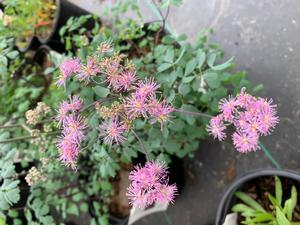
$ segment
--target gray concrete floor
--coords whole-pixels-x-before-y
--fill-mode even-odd
[[[262,96],[272,97],[277,104],[281,121],[273,135],[263,138],[263,142],[284,169],[300,170],[300,151],[298,147],[300,143],[300,4],[299,0],[185,0],[183,6],[171,10],[168,21],[174,31],[179,34],[186,33],[192,43],[196,40],[198,32],[208,27],[213,28],[215,32],[210,39],[219,44],[225,51],[227,57],[234,57],[238,69],[245,70],[249,73],[249,78],[255,83],[262,83],[266,86]],[[218,203],[223,192],[236,176],[240,176],[247,171],[260,168],[273,167],[262,151],[245,155],[238,154],[229,143],[221,144],[211,141],[200,143],[200,147],[194,159],[186,159],[186,173],[187,181],[183,193],[177,200],[175,205],[169,208],[168,213],[173,225],[206,225],[213,224]],[[78,4],[100,15],[103,8],[99,0],[71,0]],[[153,215],[135,224],[168,224],[163,215]],[[140,0],[147,21],[151,21],[156,17],[150,12]]]

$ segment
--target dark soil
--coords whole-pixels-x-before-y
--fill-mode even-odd
[[[257,201],[263,208],[269,212],[272,212],[274,208],[268,198],[268,193],[275,197],[275,180],[273,176],[271,177],[262,177],[252,180],[245,184],[243,188],[241,190]],[[291,189],[293,185],[295,186],[298,192],[298,202],[296,207],[294,211],[293,220],[293,222],[299,222],[300,220],[300,201],[299,197],[300,183],[296,181],[285,178],[280,178],[280,179],[282,183],[283,194],[282,198],[282,202],[283,206],[286,200],[290,198],[291,194]],[[241,222],[245,219],[241,216],[239,216],[238,220],[238,224],[242,224]]]

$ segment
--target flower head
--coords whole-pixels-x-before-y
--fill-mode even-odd
[[[233,143],[235,147],[237,150],[238,151],[242,153],[246,153],[248,152],[255,151],[259,148],[258,145],[258,134],[256,133],[250,133],[248,134],[240,132],[234,132],[232,136]]]
[[[66,80],[72,75],[79,72],[81,67],[81,63],[80,63],[79,59],[75,58],[71,59],[68,59],[61,63],[60,67],[59,65],[60,72],[60,76],[57,82],[56,83],[57,86],[61,86],[65,84]]]
[[[223,122],[223,115],[221,114],[217,116],[212,118],[210,121],[209,125],[207,126],[207,130],[213,137],[218,139],[219,141],[223,141],[226,137],[226,133],[224,132],[226,128]]]
[[[125,100],[125,108],[127,109],[127,113],[129,118],[136,118],[140,116],[147,117],[147,110],[148,108],[147,103],[145,98],[142,98],[137,95],[133,94],[132,93],[131,97],[127,97]]]
[[[223,99],[220,101],[219,108],[223,115],[223,119],[226,121],[231,122],[233,122],[235,106],[236,108],[237,104],[237,103],[235,99],[230,97],[227,101],[227,99]]]
[[[82,142],[85,138],[84,130],[86,129],[86,125],[85,125],[83,117],[79,116],[69,115],[65,118],[65,122],[63,125],[63,134],[67,137],[68,137],[70,141],[77,143],[78,143]]]
[[[128,91],[131,87],[136,79],[135,72],[134,70],[125,70],[125,71],[121,73],[116,77],[116,81],[114,82],[113,83],[113,89],[118,92],[123,91]]]
[[[57,146],[59,150],[59,160],[61,161],[68,166],[75,167],[76,163],[79,153],[79,146],[66,138],[67,137],[61,137],[58,141]]]
[[[264,135],[269,135],[279,121],[276,110],[276,105],[274,105],[272,99],[257,98],[246,93],[244,88],[235,98],[224,99],[220,101],[219,108],[222,113],[213,118],[207,128],[208,132],[215,138],[219,139],[220,141],[224,140],[226,135],[224,131],[225,130],[227,125],[234,124],[236,131],[232,136],[233,142],[237,150],[241,152],[246,152],[255,151],[258,147],[259,136]],[[224,122],[227,122],[226,126]]]
[[[70,110],[74,112],[74,111],[78,111],[82,109],[83,103],[83,101],[76,95],[72,95],[74,96],[70,97],[69,109]]]
[[[172,106],[170,105],[165,101],[160,102],[154,97],[153,96],[149,102],[148,102],[147,106],[147,110],[150,115],[152,118],[150,122],[152,123],[159,122],[161,125],[161,131],[163,128],[163,124],[168,120],[169,116],[170,113],[174,110]]]
[[[87,82],[91,76],[95,76],[100,72],[100,68],[98,64],[96,59],[92,57],[90,57],[87,59],[87,63],[86,65],[82,65],[80,72],[78,75],[78,79],[81,81],[85,81]]]
[[[142,99],[150,96],[154,95],[156,90],[159,88],[159,85],[154,81],[155,80],[150,78],[150,79],[143,81],[139,81],[136,85],[136,90],[135,94],[137,97]]]
[[[168,185],[167,168],[163,163],[157,162],[147,162],[144,167],[140,166],[141,165],[136,166],[134,170],[130,174],[129,178],[132,182],[130,186],[128,187],[128,191],[127,195],[129,198],[131,204],[137,207],[144,207],[149,206],[156,202],[161,203],[169,202],[173,202],[174,198],[177,193],[177,189],[175,185]]]
[[[57,113],[56,120],[58,121],[58,125],[61,126],[64,122],[65,121],[67,116],[68,116],[69,108],[69,103],[66,101],[62,101],[60,104],[60,106],[58,110],[58,115]]]
[[[101,124],[99,128],[100,128],[100,137],[102,137],[105,143],[111,145],[114,143],[119,144],[125,141],[126,139],[123,135],[126,130],[125,127],[116,120],[112,120],[110,121],[106,121]]]

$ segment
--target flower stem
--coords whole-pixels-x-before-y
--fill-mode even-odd
[[[145,147],[143,142],[140,138],[136,133],[136,132],[132,130],[131,132],[132,132],[137,139],[141,147],[145,154],[148,161],[150,160],[150,156],[146,148]]]
[[[208,114],[196,112],[193,112],[180,109],[174,109],[175,112],[178,112],[183,113],[189,115],[204,117],[209,118],[211,118],[214,117]]]
[[[166,212],[167,211],[163,211],[163,213],[167,222],[168,225],[173,225],[173,224]]]
[[[272,156],[265,146],[260,142],[258,143],[261,148],[265,154],[270,160],[277,169],[281,169],[281,166],[279,164]]]
[[[13,128],[19,127],[23,126],[19,124],[15,124],[13,125],[2,125],[1,124],[0,129],[4,129]]]
[[[3,144],[12,142],[24,140],[33,139],[40,137],[41,136],[32,136],[28,135],[30,136],[23,136],[14,138],[6,139],[7,140],[0,141],[0,144]],[[50,132],[48,133],[44,133],[42,134],[50,135],[54,134],[58,134],[60,132]]]

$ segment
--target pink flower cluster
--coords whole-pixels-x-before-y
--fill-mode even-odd
[[[120,110],[108,119],[106,117],[104,122],[100,126],[100,137],[102,137],[105,143],[111,145],[115,143],[119,144],[126,140],[123,134],[130,130],[128,124],[132,124],[135,119],[140,118],[149,119],[150,123],[153,124],[157,122],[160,123],[161,130],[163,128],[163,124],[168,120],[169,114],[173,111],[173,107],[164,100],[160,100],[157,93],[159,86],[153,79],[147,79],[143,80],[137,79],[134,65],[129,62],[123,62],[124,55],[116,54],[110,51],[111,48],[109,44],[104,43],[100,45],[99,49],[93,56],[89,56],[86,63],[82,63],[77,59],[69,59],[63,62],[60,67],[61,76],[57,82],[57,86],[65,85],[66,80],[73,75],[81,82],[89,83],[88,82],[99,84],[97,83],[99,82],[107,87],[119,97],[118,102],[121,106],[122,110]],[[69,103],[63,102],[60,108],[58,118],[59,124],[63,124],[63,122],[70,109]]]
[[[65,164],[74,168],[75,168],[76,163],[79,152],[80,144],[85,138],[84,131],[86,127],[84,120],[84,118],[79,115],[81,109],[83,105],[82,101],[76,96],[70,97],[70,102],[64,101],[60,104],[59,113],[58,111],[57,119],[60,127],[62,127],[62,137],[58,138],[57,145],[60,154],[59,159]]]
[[[221,112],[220,114],[212,118],[207,128],[208,132],[215,138],[222,142],[226,137],[225,128],[232,123],[236,129],[232,136],[233,144],[238,151],[244,153],[255,151],[259,148],[258,144],[260,136],[265,136],[271,133],[279,121],[276,110],[276,105],[272,105],[272,99],[268,100],[260,97],[257,98],[246,93],[243,88],[242,91],[234,98],[224,99],[220,101],[219,108]]]
[[[73,59],[68,59],[66,60],[62,63],[61,64],[59,68],[60,70],[60,76],[57,82],[56,83],[57,86],[63,86],[68,78],[75,74],[79,72],[81,68],[81,64],[79,60],[80,59],[75,58]]]
[[[158,162],[147,162],[144,167],[136,166],[134,171],[131,172],[129,178],[132,183],[128,188],[127,196],[129,197],[130,202],[133,206],[142,208],[143,207],[149,206],[155,203],[165,203],[165,202],[169,203],[174,201],[174,198],[177,193],[177,189],[176,185],[168,185],[167,167],[163,164]]]
[[[156,92],[159,86],[153,79],[148,79],[150,80],[140,81],[135,85],[134,90],[130,97],[125,98],[125,108],[127,109],[128,117],[131,118],[135,118],[142,117],[146,118],[150,117],[150,123],[153,124],[158,121],[161,125],[161,129],[163,129],[163,125],[168,119],[170,113],[174,110],[172,106],[165,101],[166,100],[159,101],[156,96]]]

